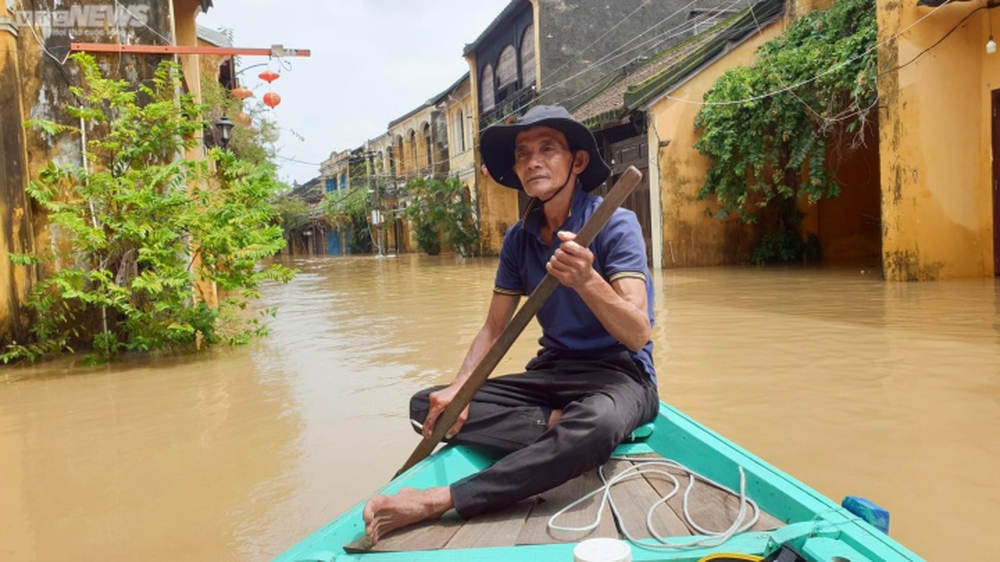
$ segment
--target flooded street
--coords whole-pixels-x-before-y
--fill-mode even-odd
[[[496,261],[406,256],[395,258],[314,258],[289,262],[302,271],[291,284],[266,287],[264,304],[279,307],[271,335],[245,347],[193,357],[134,360],[106,367],[82,367],[64,359],[35,366],[0,367],[0,560],[268,560],[390,480],[418,441],[404,418],[409,395],[421,387],[450,380],[485,315]],[[891,285],[858,270],[719,268],[656,272],[655,354],[662,399],[838,502],[846,494],[866,496],[891,511],[890,534],[928,560],[992,559],[995,547],[990,531],[1000,520],[1000,436],[1000,286],[994,278]],[[533,323],[501,364],[496,373],[517,371],[535,351],[538,329]]]

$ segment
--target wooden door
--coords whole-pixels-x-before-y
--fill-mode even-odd
[[[622,205],[636,214],[641,226],[646,249],[647,263],[651,265],[652,251],[652,242],[650,192],[648,175],[649,171],[648,138],[644,135],[639,135],[608,145],[608,151],[610,158],[608,162],[612,169],[612,174],[608,182],[594,193],[604,196],[617,181],[629,166],[634,166],[643,174],[640,182]]]
[[[1000,119],[997,118],[1000,111],[1000,90],[992,90],[992,118],[991,122],[992,134],[992,176],[991,180],[993,209],[994,257],[994,270],[995,276],[1000,276]]]

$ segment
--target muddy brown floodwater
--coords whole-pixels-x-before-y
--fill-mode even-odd
[[[450,380],[487,311],[495,260],[403,256],[299,259],[290,263],[302,271],[291,284],[266,287],[264,304],[279,307],[269,336],[245,347],[191,357],[130,360],[94,369],[63,358],[34,366],[0,367],[0,560],[268,560],[387,482],[418,442],[404,418],[409,395],[424,386]],[[655,355],[663,399],[838,502],[846,494],[863,495],[891,510],[891,535],[928,560],[986,560],[996,557],[992,532],[1000,519],[1000,285],[992,278],[912,284],[886,283],[859,269],[785,269],[715,268],[656,272]],[[538,329],[532,324],[496,371],[517,371],[534,352]]]

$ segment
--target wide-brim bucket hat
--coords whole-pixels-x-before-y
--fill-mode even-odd
[[[577,176],[584,191],[591,191],[605,182],[612,172],[599,154],[595,138],[588,128],[578,121],[563,107],[539,105],[532,108],[512,124],[494,124],[483,130],[480,140],[480,150],[482,158],[490,176],[502,185],[523,191],[523,186],[513,169],[515,141],[517,135],[521,132],[534,127],[545,126],[560,131],[565,135],[571,150],[586,150],[590,156],[588,166]]]

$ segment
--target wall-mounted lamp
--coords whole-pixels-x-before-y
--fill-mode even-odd
[[[992,17],[991,12],[988,11],[987,14],[989,26],[989,37],[985,47],[987,55],[991,55],[995,53],[997,48],[996,42],[994,40],[992,32]],[[990,8],[989,2],[987,2],[987,8]]]
[[[231,138],[232,130],[235,124],[224,114],[215,125],[220,134],[220,142],[223,150],[227,149],[228,144]]]

